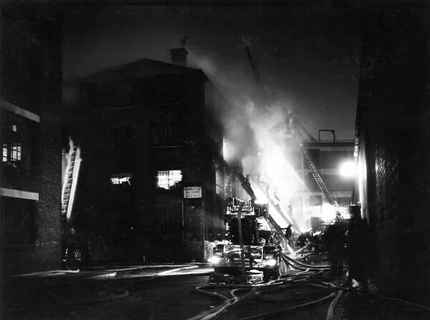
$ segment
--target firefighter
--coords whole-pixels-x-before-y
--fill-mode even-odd
[[[285,231],[285,236],[288,241],[288,244],[291,246],[290,240],[292,236],[292,224],[288,225],[288,226]]]
[[[362,288],[366,291],[369,273],[368,269],[370,265],[369,249],[371,245],[369,228],[367,222],[361,218],[360,206],[350,206],[351,221],[348,230],[348,236],[347,241],[348,247],[347,254],[349,270],[346,286],[352,287],[353,279],[357,281]]]
[[[328,252],[328,257],[331,263],[331,277],[338,277],[343,275],[343,261],[345,257],[346,232],[347,230],[345,223],[343,222],[339,213],[337,213],[335,221],[328,227],[324,235],[324,240],[325,240]]]

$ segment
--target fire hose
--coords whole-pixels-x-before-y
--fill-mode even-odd
[[[298,261],[282,253],[281,252],[281,256],[285,259],[283,260],[287,260],[290,262],[305,268],[314,269],[319,269],[319,270],[323,269],[325,270],[330,269],[330,267],[329,265],[321,266],[309,265]]]
[[[201,293],[225,300],[222,304],[213,310],[206,311],[193,317],[187,320],[208,320],[213,318],[228,308],[251,295],[251,294],[255,293],[256,289],[252,287],[248,286],[244,287],[243,285],[238,288],[233,289],[229,292],[232,297],[232,299],[224,295],[218,293],[205,290],[207,288],[213,288],[213,286],[205,286],[201,287],[196,287],[196,290]],[[234,293],[240,290],[244,290],[244,289],[252,289],[245,296],[241,297],[236,296]]]
[[[285,288],[301,287],[315,284],[315,280],[301,279],[293,279],[289,280],[285,279],[278,279],[267,284],[245,285],[237,284],[239,285],[219,285],[213,284],[209,286],[195,288],[197,291],[204,294],[223,299],[225,301],[214,310],[206,311],[188,320],[207,320],[217,316],[217,315],[233,305],[241,301],[252,294],[260,294],[264,292],[268,292]],[[287,311],[314,305],[336,296],[335,292],[325,297],[295,306],[260,314],[246,319],[252,319],[264,316],[269,316],[278,313],[286,312]],[[320,274],[322,270],[310,270],[308,267],[307,269],[294,276],[298,277],[305,276],[309,278]],[[233,297],[232,299],[224,295],[206,290],[210,288],[211,289],[217,288],[228,289],[233,289],[229,292]],[[238,290],[247,290],[252,289],[244,297],[238,298],[233,294]],[[333,290],[334,288],[328,284],[325,283],[317,286],[327,289]],[[338,299],[334,302],[332,301],[329,311],[334,309]],[[311,273],[310,275],[306,275],[306,273]],[[331,319],[329,316],[327,320]],[[307,282],[302,282],[303,280]]]

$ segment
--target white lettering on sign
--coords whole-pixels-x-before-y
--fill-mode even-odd
[[[184,198],[190,199],[194,198],[201,198],[202,196],[202,188],[199,186],[194,186],[192,187],[184,187]]]

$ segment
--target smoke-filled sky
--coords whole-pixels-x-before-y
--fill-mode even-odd
[[[265,82],[269,87],[267,91],[274,101],[293,111],[313,135],[317,137],[319,129],[335,129],[338,139],[353,139],[358,85],[360,41],[360,27],[358,10],[348,6],[332,7],[327,0],[327,5],[312,6],[256,7],[155,6],[104,6],[76,5],[64,8],[63,49],[64,78],[69,79],[143,58],[149,58],[170,63],[170,48],[181,47],[180,40],[186,35],[190,66],[202,68],[210,78],[229,90],[228,94],[242,99],[255,98],[256,88],[244,46],[244,39],[248,40],[254,60],[259,66]]]

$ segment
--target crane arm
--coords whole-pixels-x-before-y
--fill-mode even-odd
[[[248,58],[256,84],[258,90],[263,101],[266,105],[269,105],[269,98],[264,86],[264,84],[256,66],[253,59],[252,55],[248,46],[245,46],[246,51]]]

